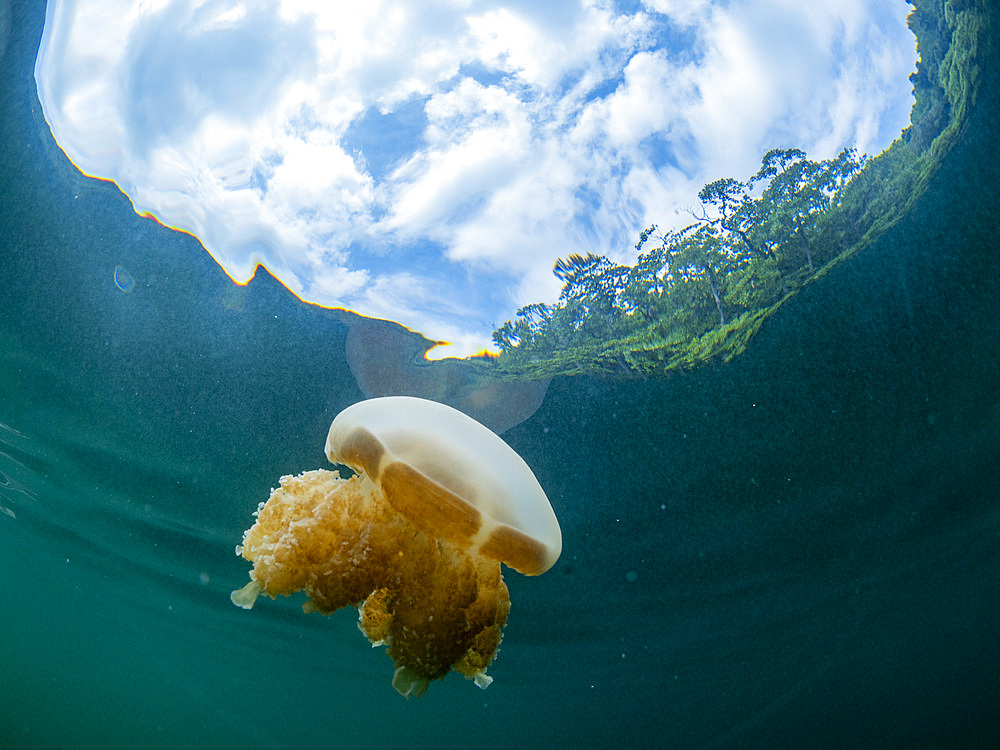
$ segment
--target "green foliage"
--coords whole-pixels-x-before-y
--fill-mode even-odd
[[[865,162],[848,149],[830,161],[812,162],[799,149],[773,150],[764,155],[760,170],[744,183],[731,178],[712,183],[700,192],[704,212],[691,226],[656,237],[659,241],[644,250],[654,236],[655,226],[642,232],[637,248],[641,251],[634,266],[621,266],[597,254],[573,255],[558,261],[553,272],[565,285],[555,305],[532,304],[522,309],[493,336],[508,361],[533,366],[540,362],[561,362],[569,352],[578,358],[587,351],[616,369],[631,369],[625,350],[678,350],[697,342],[697,351],[708,352],[719,342],[740,340],[739,333],[754,314],[786,296],[806,276],[801,270],[830,258],[829,246],[814,241],[820,218],[837,205],[839,194]],[[679,361],[693,365],[690,353],[681,353]]]
[[[700,190],[701,212],[690,226],[658,235],[655,224],[639,233],[636,264],[625,267],[597,254],[571,255],[556,262],[554,273],[565,285],[557,303],[527,305],[492,335],[501,352],[493,372],[523,378],[585,373],[645,375],[672,369],[693,367],[715,359],[727,361],[743,352],[766,319],[806,284],[819,279],[838,263],[867,247],[910,210],[960,133],[975,98],[980,59],[988,39],[986,0],[909,0],[915,7],[908,20],[918,39],[920,61],[912,79],[915,98],[910,127],[883,153],[869,160],[848,148],[832,159],[813,162],[799,149],[772,149],[763,156],[760,169],[743,182],[731,177],[714,181]]]

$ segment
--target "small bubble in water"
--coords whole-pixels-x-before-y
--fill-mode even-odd
[[[135,286],[135,280],[128,270],[119,265],[114,268],[114,283],[122,292],[127,293],[132,292]]]
[[[637,571],[631,570],[626,575],[626,580],[631,583],[636,581],[638,577]]]

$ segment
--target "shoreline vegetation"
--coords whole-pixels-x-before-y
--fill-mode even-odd
[[[798,149],[772,149],[763,156],[760,171],[743,181],[727,177],[706,185],[699,194],[701,211],[686,228],[660,233],[655,225],[642,231],[635,246],[640,253],[634,266],[617,265],[599,254],[571,255],[556,262],[554,273],[565,284],[556,304],[527,304],[492,335],[501,354],[491,358],[473,358],[490,376],[522,380],[584,374],[618,377],[643,377],[715,362],[727,362],[744,352],[763,323],[801,290],[855,254],[865,250],[909,213],[960,136],[976,99],[982,61],[989,49],[989,12],[984,0],[908,0],[914,7],[907,20],[917,39],[918,68],[910,77],[915,92],[910,124],[886,150],[871,159],[846,149],[835,158],[817,162]]]

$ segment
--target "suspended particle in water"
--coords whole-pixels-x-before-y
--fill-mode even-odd
[[[114,268],[114,283],[123,293],[131,293],[135,286],[135,280],[129,271],[122,266],[119,265]]]

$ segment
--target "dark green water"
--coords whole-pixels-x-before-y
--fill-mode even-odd
[[[44,16],[42,3],[14,7],[0,86],[0,594],[0,748],[380,747],[973,748],[994,746],[1000,727],[1000,347],[995,76],[987,80],[964,138],[911,216],[876,245],[808,288],[768,323],[747,354],[731,364],[642,382],[555,379],[539,412],[504,436],[535,470],[563,525],[564,556],[540,579],[508,574],[513,608],[491,687],[485,692],[453,674],[418,701],[404,701],[390,688],[391,663],[358,634],[353,613],[302,616],[298,600],[259,603],[251,613],[231,606],[228,593],[245,582],[248,565],[232,553],[255,508],[281,475],[324,466],[323,443],[332,416],[362,397],[344,361],[345,328],[331,315],[303,305],[263,273],[245,289],[235,288],[196,241],[135,216],[115,186],[82,178],[52,142],[34,95],[32,67]]]

